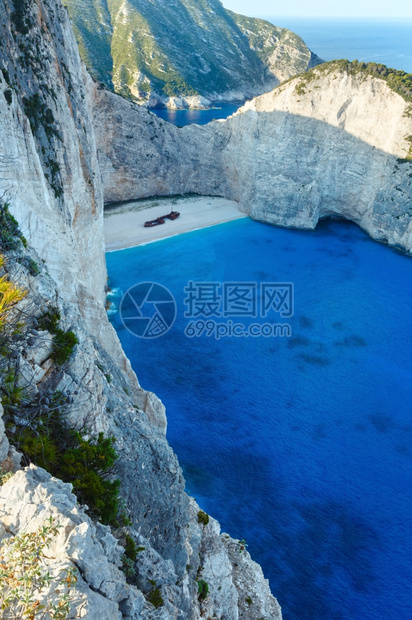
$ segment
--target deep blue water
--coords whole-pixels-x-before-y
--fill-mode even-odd
[[[396,20],[387,19],[383,20],[359,19],[304,18],[290,17],[266,17],[269,21],[279,26],[288,28],[300,35],[312,51],[325,60],[343,59],[382,63],[389,67],[402,70],[408,72],[412,72],[412,19]]]
[[[112,319],[143,387],[155,391],[167,406],[168,438],[180,459],[189,489],[204,510],[214,515],[230,535],[246,540],[254,559],[260,562],[283,609],[285,620],[401,620],[412,618],[412,426],[411,413],[412,391],[412,260],[370,240],[358,227],[346,222],[322,222],[315,232],[285,230],[244,219],[144,246],[107,254],[111,286],[118,288],[117,297],[135,283],[152,280],[166,285],[178,301],[178,319],[169,333],[155,340],[145,341],[133,337],[120,324],[118,313]],[[183,289],[188,281],[222,281],[295,282],[295,315],[290,321],[293,331],[291,339],[239,338],[217,340],[205,337],[190,339],[184,336]]]
[[[236,112],[243,103],[242,101],[237,103],[228,103],[216,104],[216,107],[204,110],[192,109],[181,110],[161,109],[151,109],[151,111],[158,115],[161,118],[175,125],[182,126],[193,124],[204,125],[213,120],[224,119]]]

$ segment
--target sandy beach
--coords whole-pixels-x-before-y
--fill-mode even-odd
[[[124,203],[107,207],[104,216],[106,251],[112,251],[137,246],[198,229],[208,227],[240,218],[247,217],[240,209],[237,202],[221,198],[202,196],[190,196],[177,198],[161,198]],[[144,228],[144,222],[169,213],[172,210],[179,211],[181,215],[177,220],[171,221],[166,219],[165,224],[149,228]]]

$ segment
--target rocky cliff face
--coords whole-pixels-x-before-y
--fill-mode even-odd
[[[224,196],[239,201],[245,211],[255,218],[278,225],[312,229],[323,217],[342,217],[356,222],[374,238],[398,247],[408,252],[412,252],[412,164],[410,157],[412,118],[409,95],[396,93],[387,81],[371,74],[360,65],[341,62],[324,64],[281,85],[270,93],[254,99],[225,121],[218,121],[202,127],[192,125],[179,129],[163,122],[147,112],[104,91],[96,91],[95,123],[106,201],[127,200],[156,195],[187,193]]]
[[[37,528],[52,513],[65,528],[48,555],[51,571],[70,564],[78,568],[79,579],[70,617],[111,618],[197,619],[206,615],[229,618],[281,618],[280,610],[261,571],[246,552],[239,552],[239,543],[220,533],[219,525],[211,518],[208,524],[198,523],[198,506],[184,493],[184,480],[178,463],[165,438],[166,421],[162,404],[154,395],[141,389],[110,325],[104,309],[106,276],[103,231],[103,195],[91,111],[94,104],[94,87],[82,67],[67,14],[57,1],[0,0],[0,202],[8,201],[27,239],[27,248],[20,244],[6,252],[8,277],[29,292],[21,306],[26,327],[11,339],[0,368],[0,389],[4,397],[5,371],[13,370],[21,406],[5,402],[4,423],[0,417],[0,467],[17,473],[4,484],[0,469],[0,539],[5,539]],[[67,419],[75,429],[85,425],[94,435],[100,432],[115,437],[119,456],[116,474],[122,482],[121,492],[131,518],[130,534],[142,548],[134,565],[134,584],[129,585],[119,570],[122,548],[105,527],[92,523],[71,493],[70,486],[52,478],[42,468],[21,469],[20,458],[12,447],[25,428],[40,429],[40,417],[26,415],[26,404],[35,399],[39,411],[47,410],[51,392],[64,398]],[[53,359],[52,335],[38,324],[39,315],[52,306],[60,310],[62,331],[74,330],[78,340],[70,359],[60,367]],[[157,610],[149,601],[154,581],[164,601]],[[202,579],[209,584],[209,596],[199,600],[197,581]],[[244,600],[248,595],[256,602],[251,610]]]
[[[279,28],[265,21],[241,16],[226,10],[219,0],[131,0],[125,3],[117,0],[66,0],[82,55],[91,73],[107,86],[136,101],[147,103],[151,108],[160,103],[172,107],[193,107],[206,106],[215,101],[240,100],[269,90],[281,81],[322,61],[307,48],[299,36],[286,29]]]

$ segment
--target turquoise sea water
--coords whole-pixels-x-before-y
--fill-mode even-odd
[[[117,313],[111,317],[143,387],[155,391],[167,406],[169,441],[177,453],[187,481],[187,487],[204,509],[214,515],[231,535],[246,540],[254,559],[260,562],[282,606],[285,620],[406,620],[412,617],[412,426],[411,413],[412,391],[412,260],[370,240],[359,228],[349,222],[322,222],[315,232],[285,230],[244,219],[143,246],[106,255],[116,304],[125,290],[138,282],[151,280],[168,286],[178,302],[178,320],[167,334],[150,342],[136,338],[123,328]],[[186,338],[183,290],[188,281],[294,282],[295,308],[291,338]]]

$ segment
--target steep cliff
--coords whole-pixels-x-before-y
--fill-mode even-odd
[[[130,0],[126,3],[118,0],[66,0],[82,55],[91,73],[106,85],[134,100],[147,103],[152,107],[159,102],[174,107],[200,106],[223,100],[241,100],[269,90],[281,81],[322,61],[307,48],[299,36],[286,29],[279,28],[263,20],[243,17],[225,9],[219,0],[154,0]]]
[[[91,112],[94,87],[82,66],[67,14],[58,1],[0,0],[0,208],[1,214],[0,249],[7,257],[2,273],[29,293],[16,310],[18,326],[6,341],[1,332],[0,388],[5,417],[0,422],[0,467],[18,473],[5,483],[0,469],[0,539],[7,540],[40,527],[52,513],[65,528],[46,557],[53,573],[62,566],[77,567],[78,585],[70,617],[98,617],[107,619],[128,618],[196,619],[206,614],[236,618],[281,618],[279,608],[260,569],[246,552],[239,555],[239,543],[222,534],[212,517],[206,525],[198,520],[199,507],[184,493],[184,480],[177,460],[166,440],[164,407],[154,395],[141,389],[109,322],[104,308],[106,277],[103,231],[103,193]],[[117,452],[116,475],[121,481],[121,495],[132,524],[126,528],[141,550],[132,564],[133,583],[127,583],[120,569],[122,549],[106,528],[92,522],[78,506],[69,486],[51,477],[40,467],[22,468],[13,444],[27,453],[27,436],[36,446],[32,460],[46,463],[53,460],[46,428],[56,411],[55,398],[64,410],[64,419],[72,429],[86,429],[92,438],[101,432],[114,438]],[[55,335],[75,334],[64,361],[56,361]],[[3,214],[6,200],[26,236],[10,243],[10,227],[15,232],[14,222]],[[48,311],[60,317],[58,327],[43,323]],[[209,583],[209,596],[199,598],[199,580]],[[244,599],[250,594],[256,602],[251,611]],[[124,534],[114,531],[118,540]]]
[[[412,128],[410,77],[373,66],[342,61],[324,64],[279,86],[271,92],[251,101],[226,121],[217,121],[202,127],[192,125],[179,129],[161,121],[149,113],[103,90],[95,90],[95,122],[106,201],[127,200],[156,195],[192,193],[222,196],[237,200],[245,211],[257,219],[279,225],[311,229],[324,217],[342,217],[356,222],[374,238],[398,247],[408,252],[412,252],[412,164],[410,160]]]

